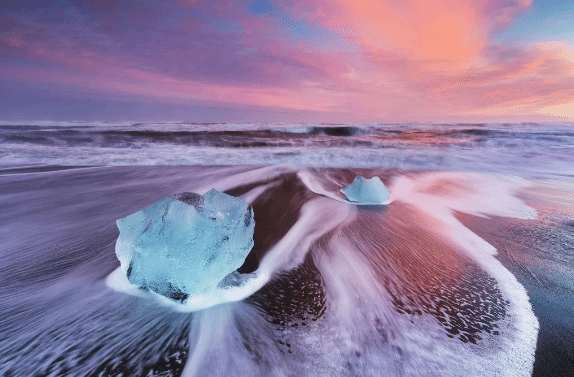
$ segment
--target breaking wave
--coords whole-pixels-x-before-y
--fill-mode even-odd
[[[517,175],[563,175],[574,176],[574,133],[569,125],[548,125],[526,124],[519,125],[487,124],[380,125],[370,124],[352,126],[328,124],[302,125],[147,123],[79,123],[49,122],[33,124],[0,124],[0,141],[4,147],[0,151],[0,161],[3,166],[28,166],[49,165],[70,166],[135,165],[266,165],[290,163],[310,167],[352,167],[391,169],[422,169],[452,171],[496,172]]]

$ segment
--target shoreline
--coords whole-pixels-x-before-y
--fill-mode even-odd
[[[571,287],[558,287],[554,283],[556,271],[533,250],[546,246],[539,239],[546,237],[552,237],[558,229],[567,227],[557,221],[549,224],[539,220],[524,220],[496,217],[487,218],[456,212],[456,218],[472,231],[495,247],[498,252],[497,258],[516,278],[526,289],[534,312],[539,322],[539,328],[533,373],[533,377],[565,376],[570,374],[574,368],[574,321],[571,316],[571,311],[574,306],[574,292]],[[540,202],[533,200],[531,196],[526,195],[528,205],[540,210]]]

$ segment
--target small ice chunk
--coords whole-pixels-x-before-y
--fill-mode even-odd
[[[362,175],[358,175],[351,184],[345,187],[340,190],[348,199],[350,201],[365,205],[375,205],[388,204],[390,194],[380,178],[376,176],[370,179],[365,179]]]
[[[203,196],[189,192],[177,194],[172,198],[165,198],[142,210],[116,221],[120,234],[116,243],[116,255],[120,261],[123,272],[132,284],[148,289],[174,300],[183,302],[190,296],[215,287],[227,276],[242,265],[253,246],[254,222],[253,210],[244,199],[228,195],[212,189]]]

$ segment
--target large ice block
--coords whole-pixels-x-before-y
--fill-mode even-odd
[[[361,175],[357,175],[352,183],[340,190],[347,197],[349,201],[356,202],[357,204],[372,205],[388,204],[390,194],[380,178],[376,176],[370,179],[366,179]]]
[[[120,234],[116,243],[116,254],[130,283],[149,289],[177,301],[184,301],[191,295],[199,293],[215,286],[228,275],[241,266],[253,246],[254,220],[252,208],[241,198],[230,196],[213,189],[202,196],[195,193],[185,193],[177,194],[172,198],[165,198],[142,210],[116,221]]]

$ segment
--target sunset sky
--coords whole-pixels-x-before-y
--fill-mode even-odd
[[[212,1],[190,0],[160,1],[81,0],[38,1],[0,0],[0,119],[133,120],[324,122],[485,121],[574,121],[574,0],[493,0],[487,1],[465,0],[298,0]]]

